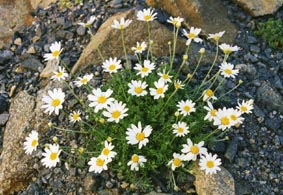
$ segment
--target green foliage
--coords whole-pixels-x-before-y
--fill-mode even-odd
[[[269,18],[268,21],[259,23],[258,26],[257,30],[254,31],[255,35],[262,37],[269,45],[270,47],[275,48],[283,48],[283,31],[282,20],[280,19],[274,20],[276,19]]]
[[[83,0],[59,0],[59,6],[62,8],[67,7],[68,8],[74,5],[80,4],[83,3]]]

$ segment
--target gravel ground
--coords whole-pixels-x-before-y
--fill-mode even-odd
[[[268,17],[254,18],[249,16],[230,0],[222,0],[229,11],[230,19],[238,26],[238,35],[234,43],[243,49],[232,56],[229,61],[241,69],[239,79],[245,81],[231,96],[232,102],[236,103],[237,98],[244,99],[251,98],[255,99],[255,109],[253,114],[248,116],[243,125],[228,134],[230,140],[216,143],[210,148],[222,156],[224,167],[230,171],[236,180],[237,194],[266,195],[283,194],[283,117],[274,106],[270,106],[275,100],[272,94],[276,93],[283,96],[283,66],[282,51],[269,48],[264,41],[253,35],[252,31],[260,21],[265,21]],[[22,42],[21,47],[11,43],[11,48],[3,51],[0,57],[0,103],[5,106],[0,108],[0,123],[3,118],[3,113],[8,110],[8,96],[12,87],[16,86],[15,94],[20,90],[27,90],[30,94],[35,95],[39,88],[39,72],[44,68],[42,56],[49,51],[50,44],[56,40],[63,40],[65,50],[62,55],[63,61],[71,67],[78,59],[83,49],[89,41],[89,35],[80,27],[74,24],[94,14],[99,18],[93,26],[94,33],[106,19],[115,12],[122,11],[134,6],[140,9],[143,5],[142,1],[129,0],[125,1],[113,0],[111,1],[96,1],[92,4],[87,3],[82,6],[76,6],[71,9],[64,9],[59,12],[58,7],[54,4],[47,10],[38,9],[34,13],[38,20],[30,27],[22,29],[13,36],[13,42],[19,38]],[[91,191],[101,190],[105,187],[114,191],[124,186],[107,174],[103,174],[98,177],[84,169],[70,167],[65,163],[61,163],[62,166],[51,170],[46,169],[39,172],[39,176],[32,181],[26,190],[14,194],[20,195],[44,194],[87,194],[85,188]],[[283,12],[282,8],[271,17],[283,19]],[[225,87],[232,88],[237,83],[227,82]],[[164,21],[165,14],[159,14],[159,20]],[[32,52],[32,48],[36,51],[32,55],[24,54],[28,51]],[[267,97],[263,94],[274,91],[271,95]],[[35,162],[35,168],[39,167],[40,161]],[[28,60],[34,60],[33,63],[22,63]],[[3,133],[4,122],[0,126]],[[207,43],[208,48],[213,47]],[[261,101],[264,97],[267,101]],[[35,39],[39,40],[33,43]]]

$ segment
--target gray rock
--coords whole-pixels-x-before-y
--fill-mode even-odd
[[[263,82],[262,84],[257,90],[256,100],[258,105],[263,105],[266,109],[270,111],[275,110],[279,110],[282,114],[283,112],[283,97],[274,89],[273,88],[269,82]]]
[[[10,115],[8,114],[10,113],[3,113],[1,114],[0,115],[0,126],[3,125],[5,125],[8,120]]]
[[[152,192],[145,194],[146,195],[169,195],[171,194],[165,193],[160,193],[152,191]]]
[[[250,50],[251,52],[256,54],[260,52],[261,51],[260,47],[259,47],[255,45],[251,45],[250,48]]]
[[[20,63],[20,66],[21,68],[35,71],[39,72],[39,71],[43,70],[44,66],[39,60],[33,57],[30,57],[26,59]]]
[[[279,146],[283,146],[283,136],[276,135],[275,138],[274,143],[275,141],[275,145]]]
[[[236,137],[235,136],[229,144],[226,151],[225,156],[230,162],[234,162],[233,161],[238,149],[238,138]]]
[[[5,51],[0,52],[0,64],[4,64],[5,63],[9,60],[12,59],[12,58],[14,54],[12,51],[8,50],[3,50]]]
[[[77,34],[81,36],[84,35],[85,35],[86,31],[86,28],[85,27],[80,25],[76,30]]]
[[[23,43],[22,42],[21,38],[17,38],[14,40],[14,44],[19,46]]]
[[[2,113],[8,109],[8,99],[3,96],[0,96],[0,113]]]
[[[276,118],[266,118],[264,123],[265,123],[266,126],[274,131],[276,131],[280,128],[281,124],[281,120],[283,120],[278,117],[274,117]]]

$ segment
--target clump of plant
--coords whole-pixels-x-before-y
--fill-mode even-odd
[[[163,174],[174,189],[178,189],[175,179],[175,175],[181,175],[191,171],[192,166],[196,164],[208,174],[214,174],[220,171],[221,160],[215,154],[211,154],[206,147],[208,141],[212,139],[214,135],[220,136],[233,127],[238,126],[244,121],[243,115],[252,111],[254,105],[252,100],[238,102],[237,108],[215,107],[215,103],[242,83],[240,80],[237,86],[220,96],[219,89],[223,87],[224,80],[235,79],[239,71],[232,64],[227,62],[230,53],[238,51],[240,47],[223,44],[219,45],[219,39],[223,36],[224,32],[209,35],[208,39],[213,40],[216,44],[216,53],[210,68],[201,82],[197,85],[191,83],[201,63],[206,50],[202,48],[199,52],[199,60],[193,71],[180,80],[180,71],[188,60],[188,52],[192,41],[200,44],[203,40],[198,37],[201,29],[192,27],[189,32],[181,28],[182,18],[178,17],[174,18],[170,17],[168,20],[174,27],[172,44],[169,44],[170,50],[170,61],[161,63],[157,62],[152,53],[152,46],[154,42],[150,37],[150,22],[156,19],[156,14],[150,9],[145,9],[137,12],[137,19],[146,22],[148,27],[148,41],[140,40],[132,49],[139,61],[131,68],[125,68],[120,60],[113,56],[102,63],[103,72],[110,74],[108,81],[100,86],[92,86],[89,81],[94,78],[92,73],[81,76],[72,81],[69,75],[61,64],[60,57],[62,50],[60,42],[56,42],[50,46],[51,53],[43,55],[46,60],[56,60],[58,64],[58,69],[51,78],[55,82],[64,81],[71,94],[65,94],[66,89],[58,88],[49,91],[42,99],[44,112],[55,117],[62,113],[71,123],[70,127],[63,126],[59,123],[54,122],[50,124],[50,128],[63,133],[72,133],[78,135],[84,144],[75,148],[71,146],[59,146],[59,139],[53,139],[53,144],[44,144],[42,164],[49,168],[54,167],[59,163],[62,150],[67,155],[87,161],[88,170],[97,174],[104,172],[113,172],[122,180],[133,184],[136,190],[141,189],[150,190],[152,176]],[[178,34],[180,30],[187,39],[187,48],[182,58],[182,62],[179,66],[173,65]],[[121,38],[127,65],[128,63],[127,53],[124,42],[124,33],[132,21],[121,17],[120,21],[114,20],[112,27],[117,30],[121,31]],[[33,130],[23,143],[26,153],[31,154],[36,150],[39,142],[37,130]],[[66,109],[67,105],[75,98],[81,109]],[[221,64],[216,64],[219,53],[219,48],[224,52],[224,58]],[[96,18],[92,16],[85,26],[89,29]],[[77,90],[87,91],[87,95],[82,97],[78,96]],[[211,74],[217,65],[217,73]],[[74,98],[66,98],[67,95]]]
[[[255,35],[262,37],[269,45],[270,47],[275,48],[283,48],[283,31],[282,20],[280,19],[274,20],[276,19],[269,18],[268,21],[259,23],[258,26],[257,30],[254,31]]]
[[[73,6],[74,5],[80,4],[83,3],[83,0],[59,0],[59,7],[62,8],[66,8],[64,7],[68,8]]]

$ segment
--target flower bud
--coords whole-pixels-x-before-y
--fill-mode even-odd
[[[238,82],[240,84],[244,83],[242,82],[244,81],[240,79]]]
[[[52,139],[54,143],[58,143],[58,137],[56,136],[55,135]]]
[[[201,48],[199,51],[199,53],[203,55],[205,52],[205,48]]]
[[[184,61],[188,59],[188,55],[183,55],[183,59]]]
[[[177,111],[175,113],[176,118],[177,117],[181,114]]]
[[[78,150],[79,153],[82,154],[84,153],[84,148],[83,147],[79,147]]]
[[[110,142],[112,142],[112,137],[108,136],[110,137],[107,137],[107,141]]]
[[[171,41],[168,41],[168,45],[171,45]]]
[[[105,123],[105,119],[104,118],[100,118],[99,121],[102,125],[103,124]]]
[[[192,74],[188,73],[187,76],[188,79],[191,79],[192,78]]]
[[[48,125],[49,129],[50,128],[53,126],[52,122],[49,122]]]

